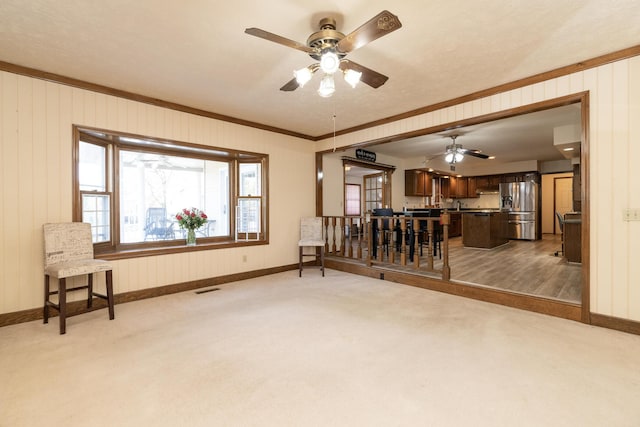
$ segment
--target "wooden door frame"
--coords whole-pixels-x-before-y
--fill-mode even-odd
[[[590,185],[589,170],[590,142],[589,137],[590,131],[589,120],[590,116],[589,91],[577,93],[484,115],[477,116],[467,119],[450,122],[371,140],[340,147],[342,151],[352,148],[365,148],[370,146],[442,132],[453,129],[521,115],[577,103],[581,103],[581,146],[580,160],[582,219],[581,235],[582,241],[582,284],[581,319],[583,323],[591,324],[590,299],[590,213]],[[327,149],[316,152],[316,212],[318,216],[323,216],[323,197],[322,166],[323,155],[335,151],[335,149]],[[512,296],[501,299],[503,305],[518,307],[516,303],[508,301],[519,296]]]

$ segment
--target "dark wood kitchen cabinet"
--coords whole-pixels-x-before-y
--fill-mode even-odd
[[[450,177],[448,181],[448,196],[445,195],[445,197],[454,198],[474,198],[479,196],[476,193],[476,181],[475,177]]]
[[[432,195],[432,176],[426,171],[417,169],[405,170],[405,196],[416,196],[420,197]]]
[[[503,177],[503,182],[509,183],[516,182],[528,182],[532,181],[539,184],[541,181],[540,177],[540,173],[534,171],[532,172],[523,172],[504,174]]]
[[[476,193],[477,186],[476,177],[468,177],[467,180],[467,197],[470,198],[476,198],[480,196]]]
[[[489,176],[476,176],[475,179],[477,188],[481,189],[485,189],[489,188]]]
[[[492,176],[488,176],[489,186],[492,187],[498,188],[500,183],[504,182],[503,179],[504,178],[500,175],[490,175]]]

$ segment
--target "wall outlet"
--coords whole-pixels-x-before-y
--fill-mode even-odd
[[[247,255],[243,255],[242,258],[242,262],[244,262],[242,263],[247,262]]]
[[[637,209],[627,208],[623,210],[623,220],[626,221],[640,221],[640,209]]]

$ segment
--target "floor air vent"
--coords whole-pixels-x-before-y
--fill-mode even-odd
[[[202,294],[219,290],[221,288],[211,288],[209,289],[201,290],[194,292],[197,294]]]

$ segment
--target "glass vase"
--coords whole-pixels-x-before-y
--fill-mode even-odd
[[[188,246],[195,246],[196,244],[196,237],[195,230],[191,229],[188,229],[187,231],[186,244]]]

